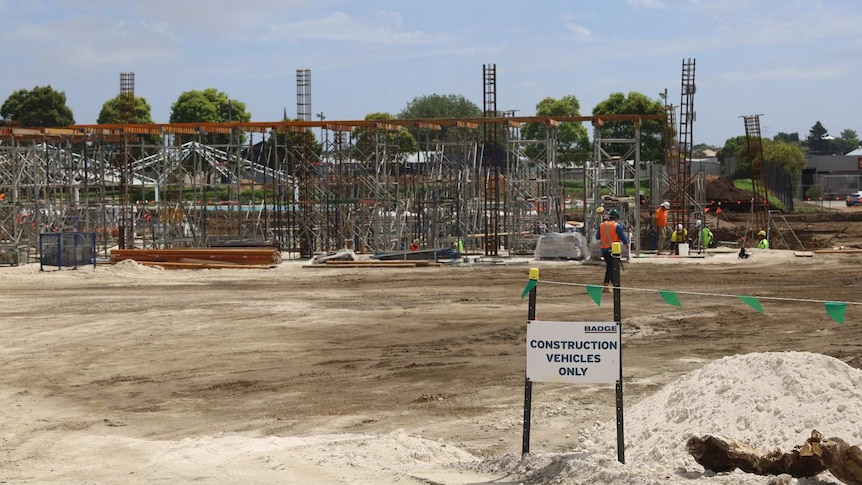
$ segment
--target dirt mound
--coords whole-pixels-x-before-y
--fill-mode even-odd
[[[714,201],[716,202],[720,201],[724,202],[727,201],[735,203],[738,201],[747,201],[751,199],[752,194],[748,191],[742,190],[734,186],[732,180],[725,177],[714,175],[707,175],[705,178],[705,195],[708,202]]]

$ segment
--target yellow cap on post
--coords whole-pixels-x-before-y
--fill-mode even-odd
[[[538,281],[539,277],[539,269],[537,268],[530,268],[529,275],[529,279],[532,280]]]
[[[621,253],[621,243],[619,242],[612,242],[611,251],[612,255],[620,255]]]

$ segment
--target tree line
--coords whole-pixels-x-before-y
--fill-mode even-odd
[[[831,136],[818,120],[804,140],[796,133],[780,133],[771,140],[763,139],[764,160],[777,162],[798,179],[805,164],[805,154],[846,153],[860,146],[855,130],[845,129],[838,138]],[[18,90],[12,93],[0,107],[0,124],[24,127],[61,127],[76,124],[72,111],[67,105],[65,93],[54,90],[50,85]],[[213,88],[183,92],[171,106],[170,123],[195,123],[245,122],[252,120],[245,103]],[[357,128],[351,133],[358,152],[371,153],[371,148],[383,143],[394,158],[417,151],[420,142],[451,141],[480,136],[476,131],[445,125],[440,131],[407,126],[396,130]],[[483,116],[483,110],[460,94],[432,94],[415,97],[396,115],[384,112],[368,113],[364,119],[383,121],[390,119],[476,118]],[[562,123],[558,128],[555,140],[556,160],[565,165],[579,165],[595,156],[587,128],[581,123]],[[613,115],[664,115],[665,111],[661,102],[638,92],[623,93],[617,92],[597,104],[591,114],[598,117]],[[641,160],[664,162],[663,124],[662,120],[645,120],[641,127]],[[536,116],[580,116],[580,102],[573,94],[558,98],[547,97],[536,105]],[[744,135],[727,140],[718,153],[719,160],[734,155],[739,161],[734,177],[745,177],[750,170]],[[120,94],[104,102],[97,119],[98,124],[121,124]],[[320,143],[312,136],[290,133],[276,133],[269,142],[283,147],[290,143],[303,142],[318,154],[321,149]],[[600,127],[603,138],[633,138],[635,128],[632,123],[608,121]],[[528,123],[521,127],[520,136],[522,140],[547,141],[547,126],[539,123]],[[135,97],[133,123],[152,124],[151,107],[144,97]],[[203,141],[209,143],[243,142],[242,132],[230,135],[207,134]],[[526,156],[540,157],[541,143],[526,144]],[[602,147],[611,155],[625,155],[626,146]]]
[[[30,90],[22,89],[12,93],[0,107],[0,124],[24,127],[61,127],[75,124],[74,114],[66,104],[66,93],[54,90],[50,85],[36,87]],[[231,98],[225,93],[212,88],[201,90],[192,90],[182,93],[171,106],[170,123],[250,121],[251,116],[243,102]],[[455,140],[478,136],[476,131],[452,126],[444,126],[439,131],[405,126],[398,130],[380,130],[372,128],[356,128],[351,135],[360,149],[383,140],[394,155],[415,152],[420,141]],[[483,110],[462,95],[450,94],[433,94],[414,97],[397,115],[381,112],[367,114],[365,119],[383,121],[390,119],[476,118],[483,116]],[[580,164],[592,157],[593,153],[587,128],[580,123],[561,123],[556,136],[556,160],[567,165]],[[665,112],[661,103],[637,92],[625,93],[614,93],[594,107],[592,115],[661,115]],[[662,124],[660,120],[648,120],[641,127],[641,159],[663,161]],[[580,103],[574,95],[568,95],[558,99],[548,97],[536,104],[536,116],[581,116]],[[104,103],[97,119],[98,124],[121,124],[120,94]],[[605,138],[633,138],[634,125],[624,122],[606,122],[602,128]],[[145,98],[136,96],[132,123],[153,124],[150,105]],[[537,122],[522,125],[521,139],[544,141],[548,135],[546,126]],[[225,143],[233,140],[224,135],[208,135],[207,143]],[[283,143],[292,137],[288,133],[279,137]],[[527,148],[535,152],[539,148]]]
[[[799,133],[790,133],[780,132],[771,139],[762,139],[763,160],[776,163],[792,174],[794,182],[800,181],[802,171],[807,165],[807,156],[814,155],[844,155],[860,147],[860,140],[855,130],[849,129],[842,130],[838,138],[831,136],[821,122],[817,121],[810,129],[807,138],[801,138]],[[736,157],[737,163],[732,178],[750,178],[750,166],[751,162],[746,143],[746,136],[737,136],[726,140],[725,145],[718,151],[717,158],[722,162],[729,157]]]

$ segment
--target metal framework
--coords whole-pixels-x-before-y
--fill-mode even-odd
[[[666,140],[669,199],[671,205],[669,223],[673,225],[680,224],[688,228],[692,215],[702,214],[705,201],[705,195],[702,189],[702,173],[700,178],[701,182],[697,183],[691,172],[693,145],[693,127],[696,117],[694,109],[694,96],[696,91],[695,76],[695,59],[684,59],[682,65],[681,88],[681,98],[678,131],[670,139],[670,144]],[[666,131],[677,125],[672,124],[675,113],[674,106],[665,106],[668,123]]]
[[[641,211],[639,196],[626,196],[626,186],[634,187],[636,192],[641,185],[640,133],[641,119],[633,119],[634,133],[633,138],[607,138],[603,136],[604,119],[594,122],[594,159],[584,163],[585,216],[584,221],[585,233],[589,236],[595,233],[601,221],[601,215],[595,210],[600,206],[610,209],[617,209],[621,216],[620,220],[637,236],[641,233]],[[586,237],[590,244],[592,257],[596,258],[600,257],[600,250],[593,237]],[[606,149],[607,145],[624,146],[623,155],[611,155]],[[634,244],[636,254],[640,254],[640,244]]]
[[[485,204],[483,210],[484,216],[483,230],[484,234],[484,255],[489,256],[497,256],[500,245],[501,203],[501,167],[506,153],[500,143],[499,136],[499,125],[495,123],[483,124],[484,143],[482,149],[482,160]],[[498,118],[496,83],[496,64],[484,64],[483,69],[484,95],[484,117],[489,118]]]
[[[667,91],[662,96],[665,102],[665,125],[664,132],[666,163],[665,172],[653,169],[654,175],[651,179],[651,189],[656,194],[666,194],[662,199],[652,196],[651,202],[654,208],[664,200],[668,200],[671,204],[668,222],[670,228],[680,224],[688,228],[692,226],[692,218],[703,219],[706,199],[704,180],[706,175],[702,172],[692,173],[693,138],[693,128],[696,117],[694,106],[694,97],[696,92],[694,59],[684,59],[682,65],[681,88],[681,99],[678,124],[676,118],[676,107],[667,103]]]
[[[752,189],[751,211],[755,230],[768,230],[768,191],[766,183],[760,124],[759,119],[761,115],[748,115],[743,117],[745,127],[747,155],[750,161]]]
[[[129,180],[131,176],[130,165],[133,159],[128,142],[128,137],[124,135],[122,146],[122,152],[118,160],[120,175],[120,184],[119,211],[120,219],[118,228],[119,236],[118,244],[120,249],[130,248],[134,247],[133,228],[133,210],[130,200],[130,190]],[[121,123],[129,124],[134,122],[135,97],[134,92],[134,73],[120,73],[119,111]]]
[[[594,117],[506,117],[464,119],[311,121],[87,125],[42,129],[0,128],[0,236],[0,240],[37,246],[39,233],[62,231],[95,231],[100,253],[121,244],[120,226],[125,228],[126,247],[189,247],[270,242],[301,257],[344,248],[372,252],[405,248],[412,239],[420,239],[426,248],[446,248],[460,240],[472,254],[505,245],[510,254],[532,252],[538,232],[563,229],[562,189],[555,149],[558,124],[566,122],[595,122]],[[499,162],[490,178],[480,131],[484,125],[499,126]],[[422,128],[416,152],[401,152],[399,138],[404,128]],[[518,128],[527,122],[547,126],[545,138],[537,140],[521,139]],[[211,133],[236,134],[227,145],[204,144]],[[311,130],[322,130],[326,142],[317,150]],[[603,117],[634,123],[645,116]],[[489,207],[494,207],[498,226],[488,225]],[[454,127],[454,135],[440,139],[442,126]],[[165,142],[150,142],[156,136]]]
[[[296,69],[297,101],[297,119],[303,121],[311,121],[312,117],[311,94],[311,71],[308,69]]]

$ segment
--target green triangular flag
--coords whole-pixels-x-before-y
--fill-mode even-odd
[[[668,304],[679,307],[681,306],[677,293],[673,291],[665,290],[659,290],[659,293],[663,300]]]
[[[743,302],[760,313],[763,313],[763,309],[760,303],[758,298],[753,296],[737,295],[738,298]]]
[[[533,289],[537,287],[538,280],[529,279],[522,293],[521,297],[522,299]]]
[[[847,303],[843,302],[825,302],[825,309],[829,316],[834,320],[840,324],[844,324],[845,313],[847,305]]]
[[[603,286],[593,285],[586,285],[586,290],[588,294],[598,307],[601,303],[601,298],[603,290]]]

